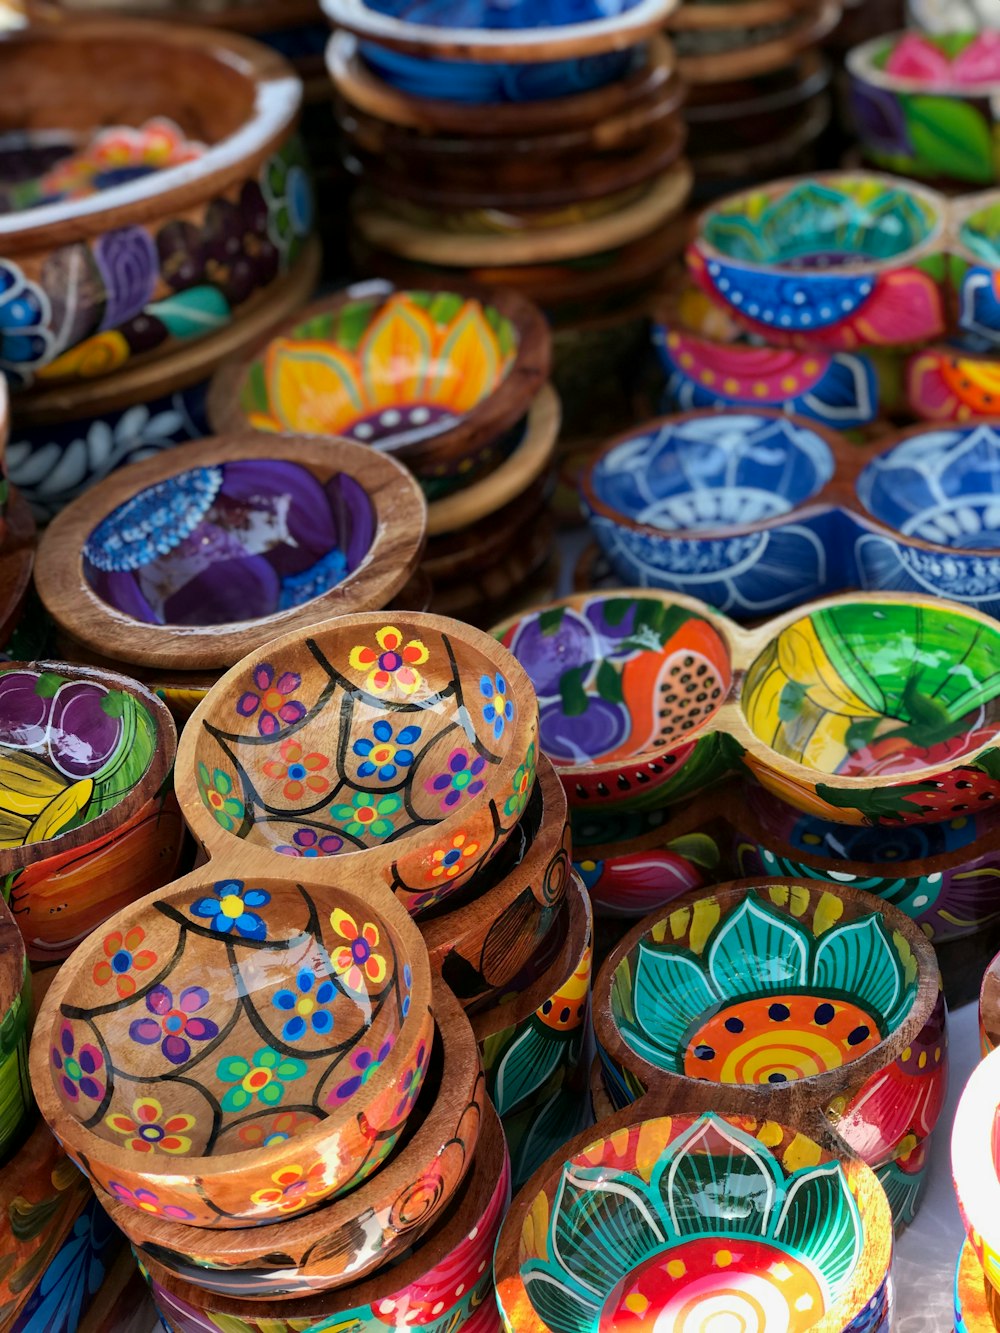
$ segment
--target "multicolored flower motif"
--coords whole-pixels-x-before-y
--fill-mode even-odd
[[[451,879],[458,875],[467,863],[476,857],[480,849],[479,844],[471,839],[464,832],[454,835],[447,847],[435,850],[432,855],[430,872],[432,877],[436,879],[444,878]]]
[[[309,969],[301,969],[295,977],[295,991],[287,988],[280,989],[273,995],[273,1004],[281,1011],[292,1014],[282,1026],[282,1036],[285,1041],[296,1041],[307,1035],[310,1029],[317,1035],[327,1035],[332,1031],[334,1024],[333,1015],[327,1007],[335,998],[337,991],[330,979],[319,980]]]
[[[225,880],[214,884],[215,894],[196,899],[190,909],[193,915],[208,920],[211,929],[221,934],[237,934],[246,939],[261,941],[267,939],[267,924],[253,909],[263,908],[271,901],[270,893],[261,888],[247,888],[243,881]]]
[[[216,1077],[222,1082],[235,1084],[221,1098],[221,1109],[227,1113],[239,1112],[247,1108],[255,1098],[267,1106],[278,1105],[285,1095],[285,1084],[302,1078],[307,1072],[307,1065],[301,1060],[282,1056],[272,1048],[264,1047],[255,1052],[250,1060],[240,1056],[225,1056],[217,1066]]]
[[[330,922],[333,929],[347,943],[331,951],[331,965],[348,990],[361,994],[367,991],[366,981],[375,987],[379,985],[386,979],[387,967],[384,955],[377,951],[381,943],[380,929],[372,922],[367,922],[360,926],[353,917],[338,907],[331,915]]]
[[[505,800],[504,813],[507,818],[515,817],[519,819],[523,813],[531,793],[535,780],[537,760],[535,743],[531,742],[524,761],[516,770],[512,783],[512,794]]]
[[[329,808],[331,816],[338,821],[349,836],[359,838],[366,835],[376,838],[388,838],[394,831],[394,817],[403,807],[403,800],[401,796],[393,794],[382,796],[362,792],[353,794],[350,804],[338,803]]]
[[[312,1126],[317,1120],[316,1116],[293,1111],[286,1111],[278,1114],[266,1125],[256,1121],[239,1127],[238,1137],[243,1147],[255,1149],[270,1146],[293,1139],[297,1133]]]
[[[382,782],[394,781],[400,770],[405,770],[413,764],[415,757],[412,747],[418,742],[422,733],[422,728],[415,725],[407,725],[399,729],[394,738],[392,723],[380,718],[373,725],[373,739],[363,738],[356,741],[353,747],[354,754],[363,759],[357,770],[357,776],[363,780],[375,776]]]
[[[132,1040],[145,1046],[160,1045],[162,1055],[173,1065],[181,1065],[191,1058],[191,1042],[203,1042],[216,1038],[219,1030],[215,1021],[196,1016],[209,1002],[209,992],[201,986],[188,987],[181,991],[175,1003],[172,991],[166,985],[158,984],[146,994],[145,1003],[150,1016],[135,1020],[130,1024],[129,1033]]]
[[[349,1065],[353,1072],[330,1093],[327,1098],[328,1105],[339,1105],[349,1100],[368,1082],[391,1053],[393,1043],[388,1039],[376,1052],[365,1048],[352,1052]]]
[[[105,957],[95,964],[92,975],[96,985],[104,986],[114,980],[119,998],[128,998],[136,992],[137,984],[132,972],[147,971],[157,963],[157,955],[153,950],[139,948],[145,940],[145,930],[140,926],[135,926],[125,931],[113,931],[106,935],[102,943],[102,950]]]
[[[321,835],[314,829],[305,827],[297,830],[293,835],[291,845],[285,844],[276,846],[275,851],[285,856],[311,858],[334,855],[341,851],[344,845],[343,840],[334,834]]]
[[[196,160],[206,152],[206,146],[198,141],[187,139],[182,129],[167,117],[153,117],[140,126],[112,126],[99,130],[82,149],[62,159],[37,181],[38,202],[51,202],[58,199],[81,199],[161,170]]]
[[[302,746],[295,740],[289,738],[280,747],[281,760],[266,760],[263,765],[263,771],[272,780],[284,783],[283,790],[284,798],[289,801],[300,801],[309,792],[321,797],[330,788],[330,781],[322,775],[322,770],[328,767],[330,758],[317,752],[304,753]]]
[[[301,677],[297,673],[285,671],[279,675],[271,663],[260,663],[253,670],[252,675],[254,688],[245,692],[237,701],[236,710],[239,715],[246,718],[256,717],[259,734],[263,736],[275,735],[285,726],[293,726],[306,716],[306,706],[292,697],[301,686]]]
[[[416,668],[428,662],[430,652],[420,640],[411,640],[404,643],[402,633],[394,626],[385,626],[374,634],[379,650],[366,646],[354,646],[349,655],[349,664],[353,670],[367,672],[366,687],[371,693],[384,694],[394,688],[405,695],[413,695],[420,687],[424,679]]]
[[[304,1207],[310,1200],[322,1197],[328,1192],[325,1185],[326,1171],[324,1163],[318,1162],[306,1171],[299,1165],[291,1165],[274,1172],[271,1177],[272,1184],[252,1192],[250,1197],[253,1204],[277,1209],[280,1213],[291,1213]]]
[[[441,808],[447,815],[465,798],[475,796],[485,788],[485,781],[479,777],[485,767],[485,759],[478,755],[474,755],[464,748],[455,748],[449,756],[446,771],[425,783],[426,790],[433,795],[440,796]]]
[[[211,771],[204,763],[199,763],[197,782],[200,796],[205,807],[210,810],[217,823],[228,832],[235,832],[243,822],[245,815],[244,803],[233,794],[234,786],[232,778],[222,770],[217,768]]]
[[[57,1043],[50,1048],[50,1061],[59,1076],[59,1084],[62,1094],[71,1102],[78,1102],[81,1096],[93,1101],[101,1101],[105,1094],[105,1082],[97,1076],[104,1067],[104,1056],[94,1044],[84,1043],[77,1049],[74,1029],[65,1021],[61,1026]]]
[[[401,1078],[398,1086],[401,1099],[395,1109],[393,1124],[400,1124],[404,1117],[408,1114],[419,1095],[426,1074],[430,1051],[425,1042],[420,1043],[414,1061],[405,1071]]]
[[[505,679],[499,672],[492,677],[483,674],[480,681],[480,693],[486,702],[483,709],[483,716],[487,723],[492,726],[495,740],[500,741],[506,726],[514,719],[514,705],[508,693],[508,686]]]
[[[110,1192],[114,1197],[125,1205],[158,1217],[162,1217],[181,1222],[190,1222],[195,1214],[177,1205],[161,1202],[158,1195],[146,1188],[133,1190],[118,1182],[112,1181],[108,1186]]]
[[[106,1124],[116,1133],[126,1137],[126,1148],[141,1153],[163,1152],[174,1155],[187,1154],[191,1148],[189,1132],[195,1128],[196,1120],[194,1116],[184,1113],[166,1116],[161,1103],[153,1098],[137,1098],[133,1103],[131,1117],[118,1112],[106,1116]]]

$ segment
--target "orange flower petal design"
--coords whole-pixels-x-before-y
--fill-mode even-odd
[[[124,939],[124,946],[127,951],[134,952],[141,945],[145,938],[145,932],[143,928],[137,925],[129,929],[126,933]]]
[[[367,403],[354,360],[330,342],[285,339],[279,338],[272,341],[266,354],[264,367],[272,411],[281,422],[283,429],[306,434],[341,434],[367,414]]]
[[[103,950],[107,958],[110,958],[122,948],[123,938],[120,932],[115,931],[110,933],[105,939],[103,943]]]
[[[435,324],[427,312],[415,304],[406,293],[401,293],[389,299],[364,335],[357,351],[363,393],[371,413],[385,407],[416,404],[425,400],[427,383],[435,370],[437,335]]]
[[[117,977],[117,989],[118,993],[121,998],[127,998],[133,995],[136,989],[136,984],[133,978],[127,974]]]
[[[327,766],[329,761],[327,757],[318,753],[310,753],[305,756],[302,762],[307,769],[312,770],[320,770]]]
[[[107,960],[103,960],[95,965],[93,969],[92,975],[94,983],[98,985],[104,985],[111,980],[112,974],[111,964]]]
[[[442,344],[437,364],[439,373],[431,388],[430,401],[464,415],[488,396],[502,379],[504,366],[496,336],[486,319],[479,302],[469,301],[458,315]]]
[[[133,956],[133,967],[138,970],[145,970],[154,965],[157,957],[155,953],[149,950],[143,950]]]
[[[330,784],[328,780],[320,776],[312,775],[306,779],[306,786],[312,791],[320,795],[327,790]]]

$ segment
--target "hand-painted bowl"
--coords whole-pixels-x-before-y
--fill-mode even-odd
[[[727,413],[703,412],[655,420],[616,439],[600,451],[581,476],[582,501],[596,539],[625,585],[661,588],[699,598],[734,616],[752,618],[793,606],[844,586],[837,557],[839,520],[831,486],[844,443],[815,423],[782,415],[778,410]]]
[[[736,1328],[753,1333],[814,1329],[826,1333],[881,1333],[891,1322],[892,1223],[886,1198],[872,1171],[820,1128],[771,1114],[763,1121],[740,1115],[680,1113],[645,1119],[635,1110],[573,1140],[544,1166],[517,1196],[501,1230],[495,1265],[497,1296],[507,1333],[595,1333],[599,1330]]]
[[[493,632],[525,668],[539,698],[540,745],[561,774],[571,806],[607,801],[661,803],[679,800],[717,779],[728,763],[709,724],[729,693],[732,677],[728,643],[706,607],[687,598],[652,593],[612,592],[572,597],[501,624]]]
[[[1000,1294],[986,1279],[975,1250],[967,1239],[962,1248],[956,1269],[954,1296],[955,1318],[954,1328],[956,1333],[995,1333],[1000,1323]]]
[[[360,1184],[383,1163],[406,1125],[425,1076],[433,1037],[429,964],[421,939],[403,907],[371,883],[364,896],[256,874],[214,880],[201,870],[120,913],[81,946],[59,972],[42,1005],[31,1046],[31,1081],[42,1113],[66,1149],[100,1188],[128,1207],[198,1227],[235,1228],[285,1217],[293,1200],[307,1210]],[[284,1111],[298,1120],[291,1138],[271,1138]]]
[[[174,1333],[215,1333],[224,1328],[240,1329],[241,1333],[312,1333],[338,1327],[362,1333],[405,1333],[415,1327],[462,1329],[462,1333],[495,1333],[497,1322],[493,1292],[492,1253],[510,1198],[510,1172],[503,1135],[496,1114],[487,1103],[474,1163],[454,1200],[432,1230],[402,1259],[364,1280],[330,1293],[276,1304],[211,1295],[195,1283],[181,1282],[150,1255],[144,1255],[158,1312]]]
[[[995,350],[983,352],[958,340],[954,343],[927,346],[911,354],[906,360],[903,370],[905,389],[904,405],[907,415],[919,420],[965,424],[975,419],[996,417],[1000,401],[1000,359]]]
[[[847,58],[852,114],[865,156],[873,164],[902,175],[970,187],[997,183],[997,128],[994,107],[1000,88],[1000,61],[992,34],[971,30],[937,37],[913,31],[898,32],[874,38],[851,51]]]
[[[10,905],[32,961],[51,962],[64,958],[109,916],[172,879],[182,850],[183,828],[169,784],[176,750],[176,729],[164,705],[136,682],[112,673],[57,662],[0,664],[0,876],[8,886]]]
[[[894,1159],[933,1132],[947,1088],[945,1009],[934,951],[921,931],[902,913],[869,895],[832,885],[758,880],[694,891],[670,905],[669,914],[649,917],[626,936],[601,967],[595,987],[594,1019],[609,1092],[618,1107],[648,1094],[664,1107],[701,1106],[780,1119],[786,1113],[826,1115],[852,1150],[874,1167]]]
[[[941,281],[946,247],[943,198],[920,186],[872,173],[825,173],[815,178],[792,178],[732,195],[707,209],[698,220],[698,234],[687,255],[691,274],[711,297],[725,305],[741,325],[773,344],[844,351],[863,346],[907,347],[941,337],[947,322]]]
[[[480,455],[494,447],[499,436],[519,421],[545,382],[550,368],[550,337],[542,314],[531,302],[515,294],[492,290],[470,295],[448,290],[396,291],[383,282],[356,286],[307,308],[215,373],[207,407],[212,425],[220,434],[247,428],[279,434],[338,435],[397,456],[420,477],[437,480],[443,475],[470,478],[480,464]]]
[[[251,848],[256,862],[279,874],[287,856],[316,856],[315,874],[337,885],[352,883],[365,892],[378,882],[387,883],[413,913],[427,909],[469,884],[482,871],[517,826],[520,810],[508,802],[534,786],[538,736],[537,706],[529,680],[514,658],[486,634],[440,617],[395,611],[345,617],[275,640],[227,673],[198,707],[183,734],[177,787],[185,817],[204,849],[223,863]]]
[[[271,1224],[235,1230],[206,1230],[136,1210],[101,1194],[112,1218],[138,1248],[179,1280],[226,1297],[276,1300],[346,1286],[399,1258],[445,1215],[474,1161],[484,1112],[484,1084],[477,1045],[467,1020],[445,986],[438,982],[433,990],[437,1038],[426,1062],[427,1075],[408,1124],[404,1142],[379,1170],[344,1197],[303,1216],[305,1197],[290,1192],[279,1219]],[[288,1109],[259,1127],[260,1143],[293,1137],[300,1113]]]
[[[34,1112],[34,1103],[27,1075],[27,1057],[32,1017],[32,984],[23,940],[7,905],[4,901],[0,906],[0,1161],[5,1161],[13,1150],[21,1149],[26,1128]]]
[[[192,442],[111,476],[62,512],[45,533],[36,564],[37,589],[59,628],[94,652],[105,653],[113,646],[119,656],[155,668],[194,670],[229,666],[278,635],[328,618],[387,605],[413,574],[423,550],[426,506],[418,485],[398,462],[346,441],[295,440],[292,447],[245,430],[239,436]]]
[[[955,1118],[951,1144],[953,1182],[966,1232],[989,1284],[1000,1294],[1000,1145],[1000,1101],[998,1075],[1000,1068],[1000,1051],[992,1050],[974,1070],[963,1091]]]
[[[302,86],[282,58],[246,38],[178,26],[118,18],[37,25],[6,40],[0,53],[4,96],[17,124],[30,126],[22,141],[4,150],[15,162],[18,182],[5,190],[0,242],[8,337],[0,354],[0,368],[16,387],[70,382],[116,373],[137,357],[152,358],[225,327],[242,311],[253,309],[292,266],[312,230],[311,186],[294,133]]]

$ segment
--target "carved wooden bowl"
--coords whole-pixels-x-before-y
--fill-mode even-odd
[[[176,749],[176,729],[164,704],[136,682],[110,672],[56,662],[0,664],[0,807],[3,835],[0,845],[0,875],[10,883],[10,904],[33,961],[50,962],[64,958],[105,919],[172,878],[183,844],[183,828],[169,785]]]
[[[426,1074],[433,1036],[429,967],[420,936],[402,907],[371,884],[365,897],[266,875],[216,879],[201,870],[118,914],[78,949],[57,976],[42,1006],[32,1043],[30,1075],[39,1107],[60,1140],[98,1186],[129,1207],[197,1227],[237,1228],[287,1216],[293,1201],[306,1210],[359,1185],[381,1165],[404,1129]],[[271,1138],[285,1131],[285,1113],[295,1113],[292,1138]]]
[[[956,1113],[951,1143],[953,1181],[967,1235],[989,1285],[995,1289],[990,1299],[995,1309],[1000,1291],[1000,1237],[998,1231],[997,1199],[1000,1194],[1000,1170],[998,1118],[997,1073],[1000,1066],[1000,1053],[993,1049],[975,1069],[965,1087]]]
[[[113,644],[120,656],[157,669],[226,668],[279,634],[335,616],[386,605],[415,571],[423,548],[426,508],[420,488],[397,461],[347,441],[295,439],[293,449],[244,429],[240,435],[197,442],[172,449],[110,477],[66,509],[50,526],[42,541],[36,568],[37,589],[58,626],[92,651],[104,654]]]
[[[574,1333],[578,1329],[733,1326],[754,1333],[780,1328],[841,1333],[874,1333],[888,1325],[891,1306],[892,1223],[886,1198],[871,1170],[820,1127],[777,1114],[760,1121],[742,1113],[700,1115],[691,1110],[660,1117],[635,1109],[575,1138],[547,1162],[517,1196],[501,1230],[495,1265],[498,1299],[507,1333]]]
[[[302,1197],[290,1196],[278,1221],[262,1226],[221,1231],[198,1229],[132,1209],[102,1193],[102,1200],[113,1220],[148,1259],[153,1259],[174,1277],[220,1296],[274,1300],[347,1286],[396,1259],[444,1217],[475,1159],[485,1104],[485,1090],[478,1049],[471,1028],[446,986],[434,983],[436,1038],[427,1063],[427,1075],[399,1147],[369,1179],[339,1199],[302,1216]],[[274,1133],[288,1135],[297,1115],[290,1110],[275,1118],[284,1120]],[[268,1142],[262,1125],[261,1142]]]
[[[25,142],[8,151],[16,156],[20,183],[9,188],[0,230],[5,288],[16,333],[0,360],[0,368],[17,388],[110,375],[139,357],[150,358],[224,327],[243,309],[252,309],[295,261],[312,229],[311,186],[294,133],[302,86],[281,57],[242,37],[122,18],[42,25],[11,36],[0,53],[7,124],[28,130]]]

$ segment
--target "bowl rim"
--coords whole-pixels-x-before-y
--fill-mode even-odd
[[[966,1232],[978,1234],[983,1245],[995,1253],[998,1247],[993,1238],[997,1231],[997,1220],[1000,1215],[1000,1168],[993,1156],[994,1125],[998,1110],[997,1088],[1000,1084],[1000,1048],[987,1054],[973,1070],[963,1090],[956,1110],[951,1140],[952,1178]]]
[[[0,216],[0,237],[11,256],[100,234],[112,224],[115,228],[156,219],[168,211],[178,213],[246,178],[256,165],[288,138],[296,127],[302,101],[302,83],[286,60],[268,47],[236,34],[188,27],[173,21],[106,17],[31,26],[7,37],[14,50],[56,43],[69,45],[103,41],[127,47],[130,43],[163,47],[181,57],[190,46],[237,72],[254,91],[254,108],[243,126],[214,145],[193,162],[170,168],[76,201],[63,201]]]
[[[714,3],[709,6],[694,5],[683,5],[673,13],[667,23],[668,29],[673,32],[688,31],[710,31],[735,27],[753,27],[792,18],[800,10],[813,8],[812,0],[729,0],[725,3]]]
[[[785,21],[779,34],[749,46],[741,45],[725,52],[683,56],[679,60],[679,71],[688,84],[694,86],[712,86],[774,73],[793,62],[807,51],[821,45],[824,39],[833,32],[841,18],[842,6],[839,0],[812,0],[808,7],[797,11]]]
[[[966,35],[974,38],[978,34],[951,33],[939,34],[911,28],[894,30],[866,41],[852,48],[845,57],[847,72],[855,81],[895,93],[913,93],[942,99],[983,100],[988,102],[1000,92],[1000,79],[974,84],[949,83],[935,84],[922,79],[891,74],[875,65],[874,60],[884,49],[889,55],[903,37],[921,36],[932,45],[937,46],[936,37]]]

